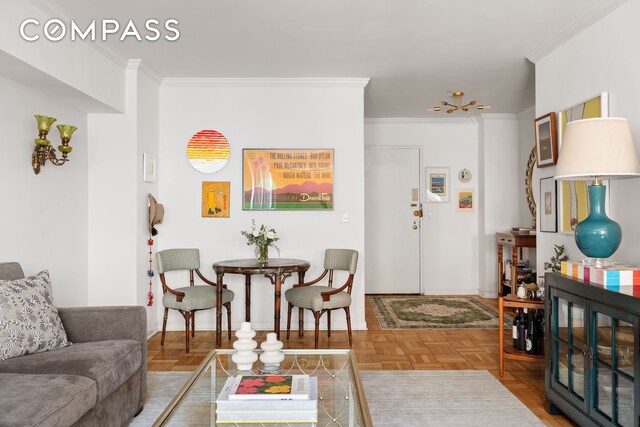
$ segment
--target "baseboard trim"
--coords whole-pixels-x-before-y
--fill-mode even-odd
[[[260,331],[271,331],[273,328],[273,322],[252,322],[251,325],[253,330]],[[167,331],[184,331],[184,322],[175,322],[167,321]],[[346,321],[338,322],[332,318],[332,330],[347,330]],[[212,331],[216,329],[212,325],[206,324],[198,325],[198,321],[196,319],[196,331]],[[366,322],[352,322],[352,330],[368,330]],[[305,320],[305,330],[309,330],[313,331],[315,329],[313,322]],[[232,330],[236,330],[240,328],[241,322],[232,321]],[[292,319],[292,330],[297,330],[298,325],[297,320]],[[326,330],[326,320],[322,320],[320,326],[320,330]],[[281,332],[286,330],[286,323],[281,324]],[[158,326],[158,330],[153,332],[151,335],[161,330],[162,327],[161,322]],[[225,321],[223,321],[222,327],[225,331],[227,327]]]
[[[499,296],[497,291],[491,291],[481,290],[479,289],[478,291],[478,295],[484,298],[491,299],[495,299]]]
[[[478,289],[469,288],[457,289],[453,290],[450,288],[429,288],[424,291],[424,295],[478,295]]]

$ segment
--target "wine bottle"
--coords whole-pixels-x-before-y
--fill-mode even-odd
[[[536,351],[537,334],[535,329],[535,313],[532,312],[530,316],[529,316],[527,328],[527,333],[525,341],[526,351],[529,354],[537,354]]]
[[[517,348],[518,338],[518,326],[521,320],[520,315],[520,309],[516,309],[516,313],[512,323],[512,332],[513,344],[513,348]]]
[[[526,342],[527,320],[528,315],[526,307],[523,310],[523,314],[517,327],[518,331],[517,345],[517,349],[521,351],[526,351]]]

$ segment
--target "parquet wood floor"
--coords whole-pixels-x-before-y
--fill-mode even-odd
[[[366,313],[367,331],[353,331],[353,345],[360,370],[467,370],[472,369],[487,370],[536,414],[547,426],[576,426],[569,419],[561,415],[549,415],[544,408],[544,361],[525,362],[505,360],[505,376],[500,378],[498,370],[498,330],[381,330],[372,309],[367,302]],[[186,353],[184,347],[184,332],[167,332],[165,347],[160,347],[160,333],[153,335],[148,342],[148,370],[153,371],[195,370],[214,346],[215,334],[211,331],[197,331],[191,345],[190,354]],[[326,331],[320,331],[320,348],[348,348],[347,331],[333,331],[331,338],[327,338]],[[285,341],[286,331],[282,336],[286,348],[313,348],[314,331],[306,331],[300,339],[292,329],[291,340]],[[223,332],[222,348],[232,348],[231,343]],[[259,331],[256,339],[259,343],[265,339],[266,331]],[[488,303],[497,307],[497,300],[484,300]],[[512,339],[509,334],[507,344]],[[340,316],[341,312],[333,315]]]

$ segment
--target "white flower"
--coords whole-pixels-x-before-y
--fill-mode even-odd
[[[254,237],[259,237],[260,235],[260,231],[258,230],[254,230],[252,234],[253,234]]]
[[[266,237],[270,239],[274,239],[276,236],[276,232],[272,230],[266,233]]]

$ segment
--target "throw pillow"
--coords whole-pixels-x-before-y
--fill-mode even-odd
[[[48,270],[44,270],[36,275],[22,279],[14,280],[0,280],[0,361],[23,355],[61,348],[71,345],[68,340],[56,307],[54,303]]]

